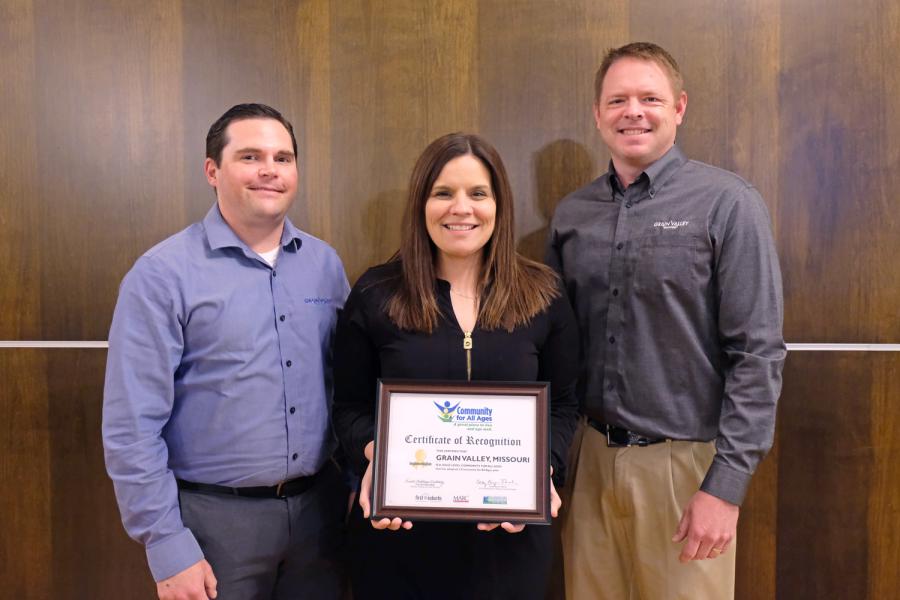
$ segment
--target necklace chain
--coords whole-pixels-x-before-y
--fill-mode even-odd
[[[477,300],[479,296],[469,296],[456,291],[451,288],[450,291],[451,293],[463,298],[471,300]]]

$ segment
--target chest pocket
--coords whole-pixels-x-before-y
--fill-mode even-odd
[[[634,282],[636,291],[658,292],[668,290],[694,290],[698,284],[698,275],[702,244],[702,240],[695,234],[671,234],[667,232],[643,238],[640,242],[635,268]]]

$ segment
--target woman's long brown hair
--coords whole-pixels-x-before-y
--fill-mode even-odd
[[[506,170],[496,149],[481,137],[473,134],[453,133],[437,139],[429,145],[418,159],[411,175],[402,229],[400,249],[393,259],[402,262],[402,276],[386,307],[388,316],[401,329],[431,333],[437,325],[440,313],[434,290],[437,249],[426,230],[424,208],[435,181],[449,160],[465,155],[475,156],[490,173],[492,190],[496,206],[495,228],[491,237],[483,249],[482,268],[478,284],[478,296],[482,298],[477,321],[481,328],[489,330],[501,328],[511,331],[547,308],[552,300],[559,295],[556,274],[549,268],[519,255],[515,250],[513,197]]]

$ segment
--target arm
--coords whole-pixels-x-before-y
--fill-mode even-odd
[[[572,308],[560,283],[561,295],[555,299],[549,308],[550,324],[550,331],[539,353],[539,380],[549,381],[551,385],[550,414],[551,446],[551,462],[555,475],[556,484],[563,485],[566,477],[566,464],[570,445],[577,425],[578,415],[578,404],[575,391],[578,371],[579,350],[580,346],[578,329]]]
[[[716,243],[716,272],[719,334],[726,360],[724,394],[716,444],[717,453],[701,487],[686,507],[673,540],[679,542],[686,539],[679,559],[683,561],[717,557],[726,550],[736,533],[739,510],[753,472],[773,442],[776,405],[781,386],[781,372],[786,354],[782,334],[783,306],[780,270],[765,206],[754,189],[746,188],[743,195],[722,214],[721,224],[713,224],[712,233]]]
[[[717,453],[701,487],[706,492],[736,505],[741,505],[752,474],[773,443],[776,407],[781,388],[781,375],[786,353],[782,332],[783,316],[783,299],[780,269],[765,205],[754,189],[746,187],[744,196],[732,205],[717,228],[716,269],[719,338],[726,360],[724,390],[716,447]]]
[[[365,284],[365,275],[351,291],[337,324],[334,358],[335,386],[333,417],[335,430],[350,463],[355,472],[362,475],[359,492],[359,503],[365,518],[370,517],[370,499],[372,471],[372,462],[374,455],[374,434],[376,382],[380,374],[380,362],[377,350],[372,340],[365,309],[367,300],[363,291]],[[375,529],[410,529],[413,523],[396,518],[392,520],[387,518],[371,522]]]
[[[578,333],[574,315],[565,294],[561,293],[560,297],[556,298],[548,309],[550,325],[550,330],[539,352],[539,367],[537,380],[550,382],[551,393],[550,404],[551,484],[551,515],[555,518],[562,503],[555,486],[564,484],[566,462],[571,441],[577,426],[578,406],[575,391],[579,342]],[[513,525],[509,523],[479,523],[478,530],[491,531],[499,525],[508,532],[515,533],[524,530],[524,525]]]
[[[332,415],[335,432],[353,471],[360,476],[365,473],[369,460],[363,451],[374,438],[376,380],[380,375],[380,363],[377,350],[372,340],[364,308],[365,298],[358,282],[351,291],[344,308],[339,315],[336,328],[334,348],[334,398]]]
[[[172,412],[174,400],[174,374],[180,362],[183,340],[175,301],[170,293],[173,284],[157,268],[152,259],[142,258],[124,279],[112,322],[105,382],[102,431],[107,470],[113,482],[124,526],[131,537],[145,546],[149,565],[155,581],[163,581],[204,559],[194,535],[182,524],[175,479],[168,467],[168,450],[161,433]]]

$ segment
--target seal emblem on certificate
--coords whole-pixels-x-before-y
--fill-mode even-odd
[[[549,459],[549,384],[545,382],[435,382],[416,380],[379,380],[372,497],[373,518],[393,517],[420,520],[463,521],[507,521],[513,523],[550,524]]]

